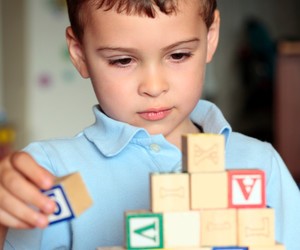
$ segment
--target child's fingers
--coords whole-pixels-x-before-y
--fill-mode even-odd
[[[40,189],[44,188],[47,189],[53,185],[54,178],[51,174],[36,163],[28,154],[23,152],[24,153],[16,153],[12,156],[9,156],[1,162],[0,175],[0,224],[15,228],[27,228],[38,227],[43,228],[48,225],[48,219],[46,214],[53,213],[55,209],[55,202],[43,194]]]
[[[0,194],[1,208],[1,212],[2,216],[0,218],[0,224],[16,228],[29,227],[36,227],[43,228],[48,225],[48,220],[47,215],[41,213],[33,209],[29,206],[23,202],[19,200],[8,192],[2,191]]]
[[[10,215],[10,214],[3,210],[0,210],[0,224],[2,225],[6,225],[4,226],[13,228],[22,229],[32,229],[33,227],[28,224],[21,221]]]
[[[46,170],[37,164],[32,157],[28,154],[24,152],[17,152],[12,155],[11,160],[11,165],[18,171],[41,189],[47,189],[51,188],[54,182],[54,176]]]
[[[49,214],[54,212],[55,208],[55,202],[48,197],[41,193],[41,191],[33,184],[26,179],[12,168],[8,168],[2,172],[1,181],[3,187],[4,187],[3,193],[4,193],[2,198],[5,198],[7,194],[6,194],[4,190],[6,190],[10,195],[15,197],[22,202],[33,206],[39,210],[45,213]]]

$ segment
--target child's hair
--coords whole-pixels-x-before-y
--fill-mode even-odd
[[[85,13],[84,8],[92,6],[98,9],[102,8],[107,11],[113,9],[120,13],[143,15],[154,18],[156,14],[155,11],[154,6],[157,6],[162,13],[169,14],[176,13],[178,2],[183,0],[67,0],[68,12],[71,25],[75,35],[81,41],[84,31],[84,26],[88,20],[88,16],[83,13]],[[214,19],[214,12],[217,7],[216,0],[199,0],[201,3],[201,9],[199,13],[202,17],[208,29],[212,23]]]

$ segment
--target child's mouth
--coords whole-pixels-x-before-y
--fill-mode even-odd
[[[150,121],[156,121],[161,120],[165,118],[171,113],[171,109],[169,108],[162,108],[160,109],[150,109],[145,111],[139,112],[137,113],[144,119]]]

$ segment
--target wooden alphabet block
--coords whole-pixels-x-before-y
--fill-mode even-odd
[[[170,248],[158,249],[161,250],[213,250],[213,248],[207,247],[173,247],[175,248]],[[158,250],[157,248],[156,250]]]
[[[270,208],[257,208],[255,209],[238,209],[238,241],[239,245],[256,246],[275,246],[275,225],[274,210]]]
[[[225,246],[223,247],[214,247],[210,249],[212,250],[248,250],[248,247],[236,246]]]
[[[175,248],[159,248],[155,250],[248,250],[248,248],[248,247],[177,247]],[[99,247],[95,250],[125,250],[128,248],[120,247]],[[285,249],[278,248],[278,250],[283,250]],[[268,249],[266,250],[272,250],[270,249],[272,248]],[[249,250],[253,250],[251,249],[249,248]],[[145,249],[141,249],[139,250],[143,250]],[[273,250],[277,250],[277,247],[276,249]],[[253,249],[254,250],[256,250],[257,249]],[[260,248],[258,249],[260,250]],[[262,250],[264,250],[263,248]]]
[[[240,208],[262,208],[266,207],[265,182],[265,174],[263,170],[254,169],[244,170],[228,170],[229,198],[229,207]]]
[[[161,213],[153,213],[145,211],[133,211],[125,213],[126,237],[126,245],[128,249],[153,249],[164,248],[163,229],[163,217]]]
[[[200,210],[201,234],[201,246],[237,246],[237,226],[236,222],[237,220],[237,216],[236,209],[210,209],[206,210]],[[239,244],[242,246],[245,244]]]
[[[175,248],[171,248],[155,249],[156,250],[213,250],[213,248],[207,247],[190,247],[192,248],[188,247],[173,247]],[[152,249],[148,249],[146,250],[150,250]],[[144,249],[139,249],[142,250]]]
[[[92,200],[79,173],[75,173],[62,177],[56,179],[55,184],[52,188],[42,192],[48,196],[56,202],[56,210],[53,214],[49,216],[49,224],[53,224],[59,222],[71,219],[78,216],[88,208],[92,205]]]
[[[285,250],[285,249],[284,245],[278,244],[270,246],[251,246],[250,245],[249,250]]]
[[[189,210],[190,203],[189,180],[189,175],[186,173],[166,173],[162,174],[151,174],[150,179],[151,206],[151,212],[160,212],[169,211],[167,212],[176,211],[184,211]]]
[[[216,172],[225,170],[225,140],[223,135],[213,134],[187,134],[182,136],[182,159],[183,171],[191,173],[198,172]]]
[[[191,173],[190,176],[191,210],[208,209],[213,208],[228,208],[228,179],[227,172],[223,171],[224,172],[200,173]]]
[[[185,212],[167,212],[163,213],[164,237],[164,244],[165,248],[175,248],[184,247],[185,249],[189,247],[200,247],[200,211],[187,211]]]

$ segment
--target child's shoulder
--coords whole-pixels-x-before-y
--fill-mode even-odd
[[[65,148],[63,149],[75,147],[77,149],[78,149],[77,144],[82,145],[82,143],[87,140],[86,139],[83,133],[81,131],[80,133],[72,137],[65,137],[57,138],[42,140],[35,141],[30,143],[26,146],[24,150],[27,151],[38,151],[42,150],[47,151],[55,149],[56,150],[60,148]]]
[[[259,140],[255,138],[236,132],[232,132],[229,137],[227,141],[226,150],[226,157],[229,165],[250,168],[264,168],[272,165],[272,162],[277,155],[278,155],[271,143]]]
[[[239,148],[243,148],[255,150],[263,150],[261,149],[268,150],[273,150],[273,148],[270,142],[264,141],[261,140],[238,132],[233,131],[230,135],[230,137],[228,141],[229,142],[229,146],[238,146]]]

